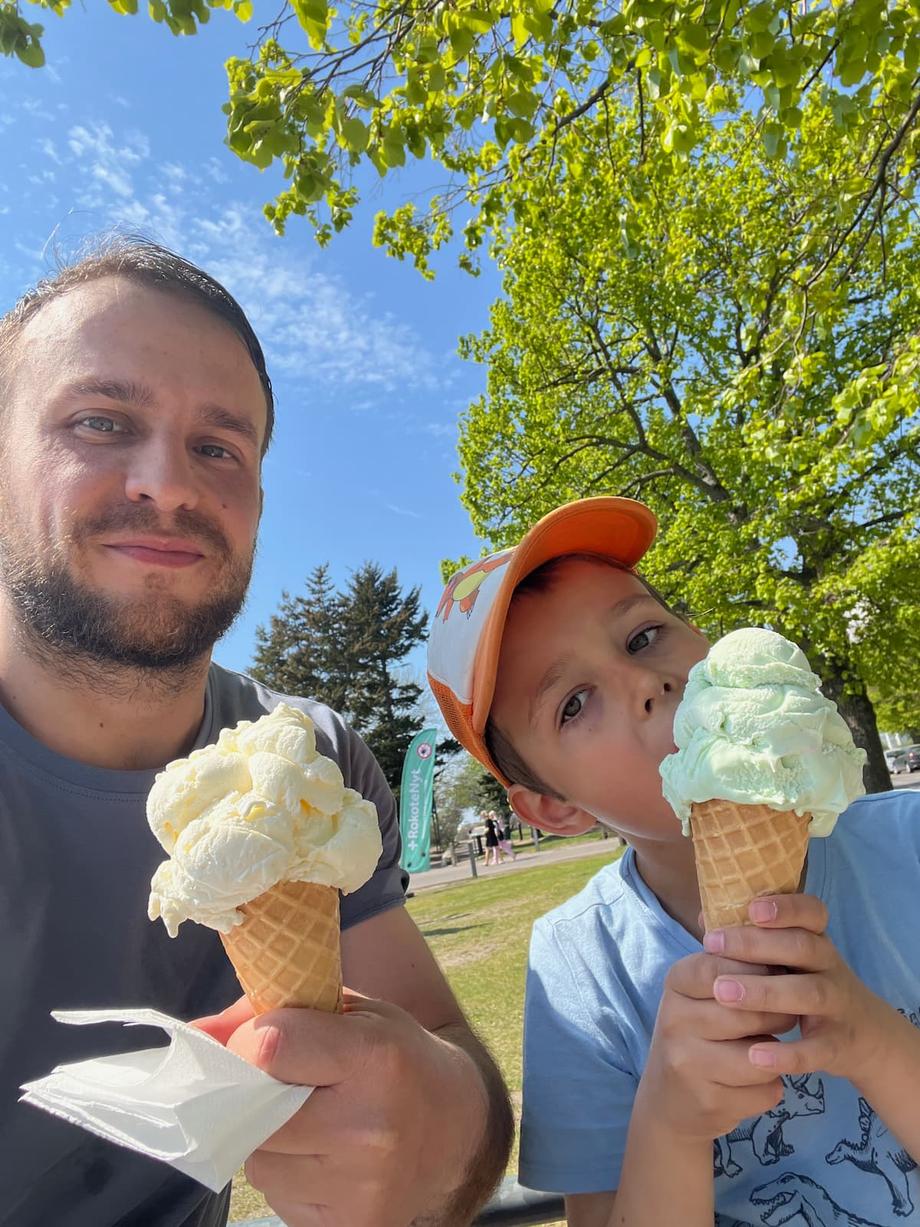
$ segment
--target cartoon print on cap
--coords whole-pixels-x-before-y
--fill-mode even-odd
[[[481,586],[489,574],[509,561],[513,551],[509,549],[498,555],[474,562],[454,575],[448,584],[440,600],[435,617],[442,617],[442,621],[446,622],[455,604],[469,619],[475,605]]]

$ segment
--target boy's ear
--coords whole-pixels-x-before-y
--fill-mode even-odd
[[[528,788],[519,784],[514,784],[508,790],[507,795],[509,803],[514,811],[522,821],[550,833],[560,835],[575,835],[584,833],[596,825],[597,819],[586,811],[568,802]]]

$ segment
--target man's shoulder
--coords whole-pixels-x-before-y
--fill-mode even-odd
[[[320,733],[337,748],[350,731],[343,718],[330,707],[309,697],[284,694],[274,690],[250,676],[212,662],[210,669],[210,677],[215,705],[215,717],[219,728],[231,727],[242,720],[255,720],[272,711],[282,703],[296,707],[310,716]]]

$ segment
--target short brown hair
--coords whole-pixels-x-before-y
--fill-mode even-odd
[[[484,740],[492,760],[506,778],[513,784],[519,784],[531,790],[564,801],[557,791],[542,781],[523,759],[510,741],[489,714],[484,731]],[[585,561],[605,564],[617,570],[629,570],[608,557],[584,553],[575,553],[558,556],[546,562],[521,580],[511,598],[510,609],[520,597],[545,592],[555,581],[562,565],[574,561]],[[630,571],[655,600],[666,610],[682,620],[682,615],[671,608],[662,595],[636,571]]]
[[[268,448],[274,426],[274,397],[261,345],[241,306],[220,283],[189,261],[161,245],[140,236],[113,235],[97,242],[77,261],[60,267],[56,273],[44,278],[21,296],[9,312],[0,317],[0,378],[6,376],[18,337],[29,320],[39,313],[43,307],[75,288],[109,276],[119,276],[140,285],[186,296],[227,324],[244,344],[256,370],[265,396],[267,415],[263,454]]]

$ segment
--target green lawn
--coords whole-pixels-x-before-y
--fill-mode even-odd
[[[576,893],[620,849],[601,843],[596,856],[532,868],[419,893],[406,904],[439,961],[469,1019],[497,1057],[517,1106],[520,1102],[522,1010],[527,951],[532,923],[537,917]],[[235,1183],[230,1222],[270,1214],[263,1201],[240,1177]],[[516,1148],[511,1170],[516,1169]]]

